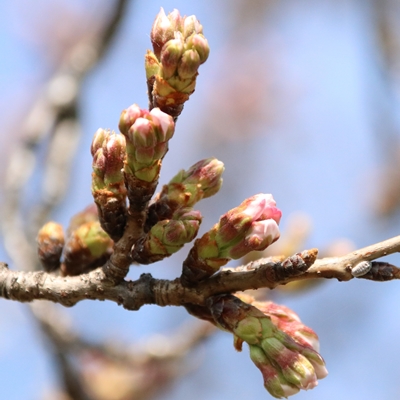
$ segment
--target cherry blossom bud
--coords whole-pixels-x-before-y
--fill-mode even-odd
[[[161,55],[162,75],[163,79],[168,79],[172,77],[176,72],[181,58],[184,50],[184,44],[182,34],[179,32],[175,32],[175,39],[168,41],[163,48]]]
[[[137,262],[143,264],[149,264],[160,260],[173,254],[182,248],[187,243],[193,240],[197,234],[202,218],[200,212],[191,210],[190,208],[183,208],[176,211],[173,215],[171,219],[160,221],[152,227],[150,231],[145,238],[134,246],[132,254],[132,259]]]
[[[182,206],[191,207],[203,198],[207,198],[217,193],[222,185],[222,174],[224,170],[224,166],[222,162],[214,158],[210,158],[199,161],[187,170],[181,170],[163,189],[163,195],[168,197],[169,200],[177,203]]]
[[[65,240],[62,226],[60,224],[53,222],[48,222],[40,229],[37,236],[38,254],[40,260],[43,267],[45,271],[50,272],[55,270],[59,268],[60,264],[60,259],[64,244]]]
[[[255,307],[245,303],[232,294],[212,296],[207,303],[217,326],[234,334],[236,349],[240,351],[244,342],[248,343],[250,350],[250,356],[252,360],[262,373],[266,389],[276,398],[285,398],[296,393],[301,389],[306,390],[314,388],[318,383],[318,379],[324,378],[327,374],[324,361],[320,355],[308,346],[302,345],[276,326],[270,317]]]
[[[125,134],[126,138],[127,161],[125,165],[125,173],[134,175],[138,179],[148,182],[152,182],[158,178],[162,159],[168,150],[168,142],[174,134],[174,123],[171,117],[157,108],[148,113],[140,112],[135,112],[135,115],[144,114],[136,119],[132,118],[133,123]]]
[[[123,135],[117,135],[113,132],[106,131],[100,132],[100,129],[95,135],[92,145],[92,152],[94,152],[93,161],[92,188],[92,193],[96,204],[98,208],[98,215],[102,227],[110,236],[113,240],[117,241],[122,236],[126,222],[126,189],[124,181],[123,169],[126,151],[125,139]],[[103,140],[101,147],[100,140]]]
[[[271,194],[258,194],[247,199],[239,206],[229,211],[221,217],[219,222],[209,231],[196,241],[183,265],[183,283],[187,284],[203,279],[211,275],[231,259],[237,259],[252,251],[262,251],[279,238],[280,234],[278,226],[281,216],[281,212],[277,207]]]
[[[207,39],[202,35],[200,34],[195,34],[191,36],[190,36],[186,44],[186,48],[195,50],[198,54],[200,59],[200,64],[203,64],[207,59],[209,55],[210,50]]]
[[[190,15],[192,16],[184,17],[183,26],[183,30],[182,32],[185,39],[189,37],[194,34],[201,34],[203,31],[203,27],[194,15]]]
[[[64,258],[64,263],[61,268],[64,275],[78,275],[89,271],[96,268],[104,263],[109,257],[112,251],[113,241],[101,227],[99,222],[95,221],[96,222],[88,222],[82,225],[72,232],[65,245],[63,254]]]
[[[193,50],[194,49],[189,49],[183,53],[183,54],[178,67],[178,73],[180,78],[184,80],[194,78],[197,74],[198,69],[201,63],[200,57],[197,51]]]
[[[123,178],[122,171],[125,155],[125,141],[124,136],[115,134],[114,132],[98,130],[96,133],[91,147],[93,154],[93,169],[94,173],[93,180],[93,191],[104,189],[109,190],[118,196],[124,196]],[[102,140],[102,144],[100,147],[100,138]]]
[[[129,128],[133,125],[138,118],[144,118],[148,116],[149,112],[148,110],[142,109],[136,104],[134,104],[122,111],[119,122],[119,128],[122,134],[126,136],[128,133]]]
[[[179,11],[176,11],[171,19],[167,17],[163,8],[162,7],[154,22],[151,30],[150,37],[155,55],[159,57],[162,48],[167,41],[173,39],[175,30],[180,29],[179,18]]]
[[[165,13],[162,8],[155,21],[150,35],[153,46],[154,53],[148,51],[145,57],[145,67],[149,92],[150,108],[158,107],[176,119],[182,111],[184,104],[195,89],[199,66],[207,60],[209,53],[209,45],[203,34],[203,28],[195,16],[181,17],[176,9],[166,17]]]

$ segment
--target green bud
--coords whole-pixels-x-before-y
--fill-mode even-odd
[[[169,40],[173,39],[175,30],[179,27],[176,21],[176,17],[174,14],[174,21],[171,21],[166,15],[162,7],[153,24],[151,32],[150,37],[155,55],[159,58],[161,50],[165,43]]]
[[[142,109],[136,104],[134,104],[122,111],[119,122],[119,128],[122,134],[126,136],[127,136],[128,132],[130,128],[135,122],[138,118],[143,118],[148,117],[149,113],[146,109]]]
[[[190,167],[187,171],[182,170],[168,183],[168,197],[177,201],[182,202],[182,197],[185,196],[185,200],[186,206],[193,206],[195,203],[203,198],[207,198],[217,193],[222,185],[222,179],[221,177],[224,170],[224,164],[215,158],[207,158],[209,159],[202,160]],[[190,200],[186,198],[190,195]]]
[[[66,243],[64,250],[64,263],[62,267],[62,272],[66,275],[78,275],[100,266],[110,255],[112,251],[113,242],[107,234],[102,229],[99,222],[95,221],[96,222],[88,222],[82,225],[72,232]]]
[[[103,141],[102,146],[99,148],[100,142],[99,137],[101,136],[96,133],[92,146],[93,150],[97,149],[93,156],[93,168],[92,191],[94,195],[97,190],[106,190],[121,198],[125,198],[125,193],[124,180],[122,170],[124,163],[126,146],[124,137],[108,131],[102,135]]]
[[[188,38],[186,45],[186,49],[191,49],[195,50],[198,54],[200,59],[200,64],[203,64],[208,58],[210,50],[207,39],[201,34],[194,34]]]
[[[236,349],[241,350],[242,341],[248,342],[250,349],[250,356],[252,360],[262,373],[266,389],[276,398],[282,398],[293,394],[301,389],[306,390],[314,388],[318,383],[318,379],[322,379],[327,374],[324,363],[320,355],[313,350],[296,342],[284,332],[278,329],[269,316],[263,314],[261,310],[243,302],[231,294],[213,296],[207,300],[207,304],[217,326],[234,333]]]
[[[180,79],[189,79],[193,78],[197,75],[199,67],[201,63],[200,57],[198,52],[194,50],[186,50],[183,54],[177,69],[178,73]]]
[[[173,254],[179,250],[187,243],[193,240],[197,234],[202,218],[201,213],[187,208],[176,210],[171,219],[160,221],[153,226],[144,241],[133,248],[132,259],[140,263],[146,264],[160,260]]]
[[[91,152],[92,156],[94,156],[98,149],[103,147],[103,142],[107,139],[109,135],[109,131],[101,128],[99,128],[96,132],[92,141],[91,148]]]
[[[199,34],[203,32],[203,28],[199,21],[197,20],[196,16],[192,15],[184,18],[183,27],[183,37],[186,39],[192,35],[193,34]]]
[[[195,16],[181,17],[177,10],[166,16],[162,8],[155,21],[150,35],[153,46],[154,54],[149,51],[145,57],[145,64],[150,104],[150,108],[158,107],[176,119],[181,113],[184,104],[195,90],[196,78],[200,64],[204,63],[208,57],[209,53],[208,43],[202,33],[203,29]]]
[[[184,49],[184,45],[183,38],[180,32],[175,32],[175,39],[168,41],[163,48],[161,55],[162,77],[167,80],[174,75],[178,67],[179,62],[182,56]]]
[[[126,174],[131,174],[141,180],[148,182],[152,182],[157,179],[160,171],[161,161],[168,150],[168,142],[174,134],[174,123],[172,117],[156,108],[143,117],[137,118],[126,133],[126,148],[127,158],[124,169]]]

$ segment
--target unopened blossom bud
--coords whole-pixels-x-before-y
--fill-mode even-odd
[[[122,236],[126,221],[126,188],[124,182],[123,168],[125,157],[125,139],[123,135],[118,135],[113,132],[99,130],[95,135],[92,146],[93,158],[92,191],[94,200],[98,208],[98,214],[101,225],[106,232],[116,241]],[[101,147],[100,140],[103,140]]]
[[[200,64],[203,64],[207,59],[209,55],[210,50],[207,39],[201,34],[194,34],[188,38],[188,40],[186,44],[186,48],[195,50],[198,54],[200,59]]]
[[[316,351],[319,351],[319,340],[317,334],[310,328],[303,324],[297,314],[286,306],[276,304],[270,301],[261,302],[257,301],[253,301],[251,304],[270,317],[275,326],[280,330],[284,332],[295,340],[295,341],[303,346],[311,348]]]
[[[150,227],[160,220],[165,219],[170,219],[172,215],[178,208],[187,207],[192,207],[201,199],[210,197],[218,192],[222,184],[222,174],[224,170],[224,166],[222,162],[214,158],[210,158],[199,161],[187,170],[181,170],[168,184],[164,185],[161,191],[149,208],[148,216],[146,224]]]
[[[91,153],[93,157],[96,154],[97,150],[103,147],[103,144],[105,140],[109,138],[110,133],[109,131],[101,128],[99,128],[94,135],[91,146]]]
[[[125,141],[124,136],[115,134],[114,132],[99,130],[95,134],[91,149],[93,153],[93,169],[94,173],[93,180],[93,190],[107,189],[114,193],[117,196],[125,196],[125,190],[123,186],[123,176],[122,171],[125,155]],[[100,138],[102,142],[100,147]]]
[[[161,50],[166,42],[174,38],[174,32],[182,30],[182,18],[179,13],[179,11],[175,9],[174,11],[167,16],[163,8],[162,7],[154,22],[151,30],[150,37],[155,55],[159,58]]]
[[[135,176],[139,180],[150,182],[158,179],[162,159],[168,150],[168,142],[174,134],[174,123],[171,117],[157,108],[142,117],[138,117],[131,126],[126,134],[126,143],[127,159],[125,165],[125,173]]]
[[[218,223],[209,231],[196,241],[183,265],[183,272],[182,276],[184,284],[190,284],[206,278],[214,273],[231,259],[237,259],[252,251],[262,251],[279,238],[280,234],[278,226],[281,216],[281,212],[277,207],[271,194],[258,194],[247,199],[239,206],[229,211],[221,217]]]
[[[171,198],[175,198],[173,191],[175,189],[174,185],[183,185],[186,191],[190,194],[192,198],[190,202],[188,202],[187,206],[193,206],[198,201],[203,198],[207,198],[212,196],[218,192],[222,185],[222,174],[224,171],[224,164],[215,158],[210,158],[199,161],[187,170],[182,170],[173,178],[171,180],[168,185],[170,185],[169,191],[169,195]]]
[[[190,37],[191,35],[196,34],[201,34],[203,31],[203,27],[194,15],[190,15],[192,16],[184,17],[183,25],[183,29],[182,32],[185,39]]]
[[[324,361],[320,355],[308,346],[304,346],[294,340],[274,324],[269,316],[253,306],[245,303],[233,295],[218,295],[210,298],[207,303],[217,326],[234,334],[236,349],[240,351],[243,342],[249,343],[251,359],[263,374],[265,388],[276,398],[282,398],[293,394],[301,389],[306,390],[314,388],[318,383],[318,379],[324,378],[327,374]]]
[[[176,211],[173,215],[171,219],[160,221],[152,227],[148,234],[134,246],[132,254],[132,259],[137,262],[143,264],[153,263],[169,256],[181,249],[185,244],[191,242],[196,236],[201,223],[202,217],[200,213],[189,208],[184,208]]]
[[[119,122],[119,128],[122,134],[126,136],[127,135],[130,128],[135,122],[138,118],[144,118],[149,115],[149,111],[145,109],[141,109],[137,104],[134,104],[122,111]]]
[[[182,35],[180,32],[175,32],[175,39],[168,41],[165,45],[162,52],[161,56],[161,60],[162,70],[161,74],[164,79],[168,79],[172,77],[176,72],[182,56],[184,49],[184,43]]]
[[[60,259],[64,244],[65,240],[62,226],[60,224],[53,222],[48,222],[40,229],[37,236],[37,240],[38,252],[39,259],[45,271],[50,272],[54,271],[60,267]]]
[[[209,48],[208,43],[202,33],[203,29],[195,16],[181,17],[177,10],[167,16],[162,9],[155,21],[150,35],[153,46],[154,53],[148,51],[145,57],[145,65],[149,94],[150,108],[158,107],[163,111],[169,114],[176,120],[183,108],[183,104],[187,101],[195,89],[199,66],[206,61],[209,54]]]
[[[85,223],[72,232],[65,245],[63,254],[64,262],[61,268],[64,275],[78,275],[94,269],[102,265],[110,256],[112,252],[113,242],[107,234],[101,227],[99,221]]]
[[[193,78],[197,75],[197,71],[201,63],[200,57],[197,51],[193,50],[194,49],[189,49],[184,52],[180,61],[178,68],[178,73],[181,79],[189,79]]]
[[[264,380],[264,386],[270,394],[274,397],[279,399],[286,398],[299,392],[300,390],[297,386],[290,384],[284,377],[282,373],[273,366],[263,350],[259,346],[253,345],[249,345],[250,353],[250,357],[253,362],[256,366],[261,372]]]

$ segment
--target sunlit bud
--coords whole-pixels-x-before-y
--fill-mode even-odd
[[[154,76],[159,74],[160,72],[160,65],[159,61],[155,55],[154,53],[149,50],[147,50],[147,52],[145,56],[145,63],[146,79],[149,79]]]
[[[144,181],[151,182],[158,178],[159,171],[161,166],[160,162],[168,150],[168,141],[173,136],[174,130],[174,123],[172,117],[156,108],[143,117],[137,118],[126,134],[127,143],[126,141],[127,160],[125,167],[125,172],[133,175],[139,179]]]
[[[162,76],[164,79],[168,79],[174,75],[178,67],[179,62],[182,56],[184,49],[184,44],[182,34],[179,32],[175,32],[175,39],[168,41],[164,46],[162,50],[161,56],[162,72]]]
[[[45,271],[50,272],[55,270],[59,268],[60,264],[60,259],[64,244],[65,240],[62,226],[60,224],[53,222],[47,222],[39,231],[37,237],[38,255],[42,265]]]
[[[199,21],[197,19],[195,15],[192,15],[184,18],[183,29],[183,36],[185,39],[192,35],[193,34],[200,34],[203,32],[203,28]]]
[[[126,145],[124,136],[108,131],[103,134],[103,142],[101,148],[99,145],[99,135],[95,134],[93,149],[97,148],[93,156],[92,193],[95,202],[98,208],[98,216],[102,227],[114,241],[119,240],[123,233],[126,221],[126,189],[124,181],[123,169],[126,156]]]
[[[154,22],[151,30],[150,37],[155,55],[159,58],[161,50],[165,43],[169,40],[173,39],[175,31],[180,29],[179,11],[175,10],[172,18],[168,18],[165,13],[162,7]]]
[[[184,208],[176,211],[171,219],[160,221],[152,227],[144,241],[134,246],[132,254],[132,259],[137,262],[144,264],[153,263],[171,255],[181,249],[187,243],[191,242],[196,236],[201,223],[202,217],[200,213],[189,208]]]
[[[103,143],[109,135],[109,131],[101,128],[99,128],[96,132],[93,138],[91,146],[91,152],[92,156],[94,156],[98,149],[103,147]]]
[[[200,59],[200,64],[204,63],[207,59],[209,55],[210,50],[209,45],[207,40],[203,35],[199,34],[195,34],[191,36],[190,36],[186,44],[186,49],[191,49],[195,50],[198,54]]]
[[[207,60],[209,53],[209,45],[202,33],[203,29],[195,16],[181,17],[177,10],[167,16],[162,9],[154,22],[151,34],[151,40],[153,45],[154,53],[148,51],[145,57],[145,66],[150,104],[150,108],[157,107],[170,115],[175,119],[180,115],[184,104],[195,89],[199,66]]]
[[[300,389],[306,390],[314,388],[318,383],[318,379],[324,378],[327,374],[324,361],[320,355],[308,346],[304,346],[294,340],[274,324],[269,316],[253,306],[245,303],[233,295],[217,295],[208,299],[207,304],[216,323],[220,328],[232,332],[235,338],[235,348],[240,351],[243,342],[249,343],[251,359],[260,370],[263,376],[266,389],[276,398],[282,398],[294,394]]]
[[[200,57],[198,52],[194,50],[186,50],[183,54],[180,61],[178,68],[178,74],[181,79],[189,79],[195,77],[197,74],[198,69],[201,63]]]
[[[142,109],[136,104],[134,104],[122,111],[119,122],[119,128],[122,134],[127,135],[129,129],[135,122],[138,118],[142,117],[142,118],[146,117],[149,113],[149,111],[144,109]]]
[[[103,264],[111,254],[112,250],[113,242],[102,228],[97,220],[96,222],[87,222],[72,232],[65,245],[63,254],[64,258],[64,263],[61,268],[64,275],[78,275],[89,271]]]
[[[183,265],[183,283],[188,284],[195,279],[204,279],[214,273],[231,259],[237,259],[254,250],[263,250],[280,237],[278,225],[281,217],[281,212],[277,207],[271,194],[258,194],[247,199],[240,205],[224,214],[213,228],[196,241]]]
[[[283,374],[274,367],[264,352],[259,346],[253,345],[249,345],[250,353],[250,357],[256,366],[261,372],[264,380],[264,386],[270,394],[274,397],[279,399],[286,398],[299,392],[300,389],[296,386],[290,383],[284,378]]]
[[[224,170],[224,166],[222,162],[214,158],[210,158],[199,161],[187,170],[181,170],[163,189],[163,194],[168,197],[168,199],[181,205],[190,207],[203,198],[210,197],[218,192],[222,184],[222,174]]]
[[[124,180],[122,172],[125,156],[125,137],[108,131],[103,134],[103,142],[101,147],[99,147],[99,135],[96,133],[92,147],[94,150],[97,146],[97,149],[93,157],[93,169],[92,192],[103,189],[107,189],[115,195],[120,196],[125,196]]]

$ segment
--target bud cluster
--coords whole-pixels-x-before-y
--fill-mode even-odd
[[[65,238],[61,225],[54,222],[50,222],[44,225],[40,230],[37,237],[39,259],[44,269],[48,272],[57,272],[63,275],[78,275],[82,273],[88,272],[104,264],[110,256],[113,250],[113,241],[109,236],[102,228],[99,221],[95,204],[88,207],[83,211],[72,217]]]
[[[150,108],[156,107],[176,118],[180,115],[184,104],[195,89],[199,66],[207,60],[209,53],[209,48],[207,40],[203,34],[203,28],[195,16],[182,17],[177,9],[166,15],[162,7],[154,22],[150,36],[154,52],[148,51],[145,57],[145,65],[149,91],[150,103]]]
[[[243,341],[249,345],[251,359],[263,375],[264,385],[270,394],[277,398],[285,398],[296,393],[301,389],[306,390],[314,388],[318,383],[318,379],[324,378],[327,374],[324,361],[309,341],[305,343],[292,336],[296,323],[287,332],[281,327],[288,327],[295,314],[279,307],[267,306],[267,309],[274,313],[274,319],[268,314],[232,295],[219,295],[212,297],[207,302],[215,322],[219,328],[233,333],[235,348],[241,352]],[[304,325],[297,321],[298,326],[304,331]],[[317,335],[313,332],[313,338],[318,340]]]
[[[199,211],[194,211],[190,208],[180,208],[173,214],[171,219],[165,219],[160,221],[153,226],[146,236],[140,239],[133,248],[132,255],[132,260],[142,264],[150,264],[170,256],[182,248],[187,243],[191,242],[196,236],[201,223],[202,217]]]
[[[125,158],[125,150],[126,148],[124,136],[116,134],[107,130],[99,129],[94,136],[91,147],[91,153],[93,157],[92,190],[93,197],[98,209],[99,219],[102,227],[110,236],[115,241],[119,240],[123,233],[126,222],[126,190],[122,170]]]
[[[93,160],[92,194],[96,204],[73,217],[65,238],[61,225],[50,222],[40,230],[37,238],[39,258],[45,271],[65,275],[80,275],[101,266],[104,280],[116,286],[125,278],[132,263],[151,264],[172,255],[197,236],[202,219],[201,213],[193,209],[196,203],[217,193],[222,185],[223,163],[214,158],[204,159],[175,175],[154,198],[162,164],[175,130],[175,123],[189,97],[195,89],[199,66],[207,60],[209,53],[208,43],[203,34],[203,28],[195,16],[182,17],[176,9],[167,16],[162,8],[153,25],[150,37],[154,51],[146,53],[145,64],[150,103],[148,111],[134,104],[123,111],[118,122],[121,135],[101,128],[95,133],[91,146]],[[199,318],[204,319],[233,334],[235,348],[240,351],[244,341],[249,345],[251,359],[262,373],[265,387],[273,397],[282,398],[315,387],[327,374],[324,361],[320,355],[318,338],[314,331],[304,325],[292,310],[269,302],[258,302],[246,295],[241,295],[242,300],[229,292],[237,289],[225,284],[224,275],[213,278],[210,292],[201,292],[201,288],[207,286],[207,280],[229,261],[238,259],[253,251],[263,251],[278,239],[281,214],[271,194],[260,193],[244,200],[240,205],[225,213],[211,229],[194,242],[183,264],[182,276],[174,281],[181,292],[196,293],[199,299],[189,304],[186,298],[180,300],[189,312]],[[316,250],[288,257],[274,273],[279,277],[293,276],[303,272],[316,260]],[[149,295],[156,286],[150,286]],[[220,293],[210,297],[210,293]]]
[[[216,272],[231,259],[239,259],[251,251],[262,251],[278,239],[280,235],[278,226],[281,216],[281,212],[277,207],[271,194],[258,194],[247,199],[236,208],[232,209],[222,216],[217,224],[200,238],[196,240],[193,247],[183,265],[182,279],[184,283],[189,285],[206,278]]]
[[[196,203],[205,198],[211,197],[218,192],[222,184],[222,175],[224,167],[222,162],[214,158],[210,158],[199,161],[187,170],[182,170],[167,184],[163,186],[162,190],[156,197],[154,202],[149,208],[149,214],[147,222],[150,227],[160,220],[171,218],[175,211],[181,208],[193,207]]]

